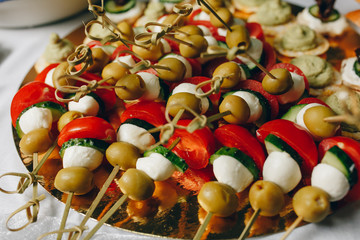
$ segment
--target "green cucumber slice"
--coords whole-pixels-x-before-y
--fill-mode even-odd
[[[308,104],[297,104],[299,105],[295,105],[290,108],[281,118],[282,119],[288,120],[294,122],[296,122],[296,118],[301,109],[302,109]]]
[[[182,0],[160,0],[161,3],[178,3],[182,2]]]
[[[221,41],[217,41],[218,45],[219,46],[223,48],[228,49],[228,47],[226,43]]]
[[[327,23],[325,22],[330,22],[338,20],[340,17],[340,13],[336,10],[334,8],[331,14],[328,18],[324,19],[321,19],[321,21]],[[319,9],[318,5],[314,5],[310,7],[309,8],[309,13],[313,16],[320,19],[319,14]]]
[[[250,70],[246,64],[242,64],[240,63],[238,64],[241,69],[245,72],[246,79],[249,79],[251,75],[251,71]]]
[[[163,100],[167,101],[168,97],[169,99],[170,94],[170,90],[169,85],[168,85],[164,82],[165,81],[159,78],[160,87],[160,91],[159,98],[163,99]]]
[[[113,13],[122,13],[127,11],[134,7],[136,3],[136,0],[129,0],[123,5],[118,5],[115,0],[106,0],[104,4],[104,9],[105,7],[106,12]]]
[[[110,144],[102,140],[91,138],[73,138],[75,139],[71,139],[63,144],[59,152],[59,153],[62,159],[66,149],[73,146],[78,146],[89,147],[97,150],[103,153],[104,154],[109,145]]]
[[[144,156],[147,157],[152,153],[158,153],[162,155],[166,158],[174,165],[177,170],[178,171],[183,173],[184,172],[188,169],[188,166],[184,159],[181,158],[174,153],[169,150],[163,146],[159,146],[147,151],[145,151]]]
[[[53,122],[54,122],[58,121],[61,116],[66,112],[66,109],[59,104],[54,102],[46,101],[47,102],[43,102],[37,103],[28,107],[23,110],[17,119],[16,124],[16,131],[20,139],[21,138],[22,138],[24,134],[20,127],[19,122],[20,118],[25,112],[31,108],[35,107],[42,108],[46,108],[50,110],[52,114]]]
[[[335,146],[331,147],[325,154],[321,162],[332,166],[334,167],[344,174],[348,180],[350,186],[354,186],[357,182],[358,181],[358,177],[357,170],[354,163],[351,159],[342,149],[335,145]]]
[[[252,158],[240,150],[236,148],[231,148],[226,146],[221,148],[210,157],[210,163],[213,164],[214,160],[221,156],[222,155],[224,155],[232,157],[236,159],[241,163],[251,172],[254,177],[254,180],[257,180],[259,177],[259,172],[260,172]]]
[[[286,152],[301,166],[303,161],[302,157],[289,145],[283,140],[275,135],[271,134],[269,134],[265,139],[265,146],[268,153],[269,154],[272,152],[276,151],[283,152],[285,151]]]
[[[139,119],[135,118],[132,118],[128,119],[124,122],[121,124],[131,124],[142,128],[148,131],[149,130],[155,128],[155,126],[151,124],[146,121]],[[151,134],[154,138],[156,142],[159,141],[160,133],[158,132],[154,132],[156,133],[151,133]]]
[[[356,74],[356,75],[360,77],[360,63],[357,61],[355,61],[354,66],[353,68]]]

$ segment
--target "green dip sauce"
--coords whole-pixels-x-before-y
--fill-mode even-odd
[[[61,62],[66,60],[68,56],[74,52],[75,48],[74,44],[70,41],[66,39],[61,39],[56,33],[52,33],[50,37],[50,41],[48,45],[47,45],[43,55],[47,62],[52,63],[56,63]]]
[[[282,24],[287,22],[291,19],[292,13],[291,8],[289,4],[281,1],[280,4],[276,1],[270,1],[265,3],[259,8],[259,9],[255,15],[256,20],[261,24],[267,26],[272,26]]]
[[[330,63],[329,63],[325,60],[317,56],[309,55],[304,55],[295,58],[291,60],[291,64],[293,64],[301,69],[307,78],[309,82],[310,87],[316,88],[320,88],[330,84],[334,76],[334,71]]]
[[[283,48],[287,50],[298,51],[304,51],[312,49],[316,47],[317,45],[316,40],[316,36],[317,38],[315,31],[308,27],[309,26],[301,25],[294,25],[287,30],[281,40],[281,44]]]

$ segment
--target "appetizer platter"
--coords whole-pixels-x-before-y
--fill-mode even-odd
[[[43,55],[29,72],[12,101],[11,114],[15,142],[22,160],[30,174],[16,174],[21,178],[17,191],[2,191],[8,193],[20,193],[32,185],[34,194],[28,205],[19,209],[28,211],[29,224],[36,220],[36,213],[43,197],[37,195],[36,185],[41,184],[55,197],[66,204],[63,218],[59,227],[38,238],[57,233],[58,240],[68,235],[68,239],[90,239],[104,223],[141,234],[182,239],[238,239],[284,231],[284,238],[297,226],[311,222],[319,222],[341,207],[360,199],[360,132],[360,36],[349,24],[348,20],[333,8],[334,1],[316,1],[313,6],[304,9],[281,1],[232,1],[212,0],[190,1],[103,1],[98,5],[89,1],[89,9],[96,18],[62,39],[54,32]],[[66,228],[66,217],[70,207],[84,214],[84,219],[79,225]],[[93,229],[87,229],[86,222],[90,217],[100,221]]]

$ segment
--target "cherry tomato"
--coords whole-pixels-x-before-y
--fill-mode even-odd
[[[344,201],[346,202],[350,202],[355,201],[360,199],[360,183],[359,185],[360,177],[360,142],[350,138],[341,136],[337,136],[329,138],[328,138],[321,141],[318,147],[320,160],[322,158],[326,152],[327,151],[332,147],[336,145],[337,146],[341,149],[351,158],[354,163],[357,170],[358,176],[358,182],[350,189],[349,193],[345,196]]]
[[[297,124],[287,120],[281,119],[275,119],[264,124],[256,131],[256,135],[259,141],[263,143],[268,134],[273,134],[280,138],[284,141],[298,153],[302,157],[303,161],[301,168],[304,177],[307,178],[311,176],[312,170],[318,163],[318,153],[317,148],[313,139],[311,135],[302,127]]]
[[[255,22],[247,22],[245,25],[245,26],[248,31],[250,36],[253,37],[254,37],[264,42],[265,40],[265,38],[263,30],[260,24],[259,24]]]
[[[215,179],[212,166],[210,163],[207,167],[201,169],[197,169],[189,168],[183,173],[176,171],[173,173],[172,178],[176,181],[185,189],[195,192],[195,194],[197,194],[205,183]]]
[[[157,127],[163,125],[167,123],[167,121],[165,117],[165,103],[161,102],[146,101],[142,101],[132,105],[125,109],[125,111],[121,114],[120,121],[124,123],[127,119],[134,118],[140,119],[145,121]]]
[[[58,101],[55,96],[55,88],[48,85],[43,82],[30,82],[22,87],[18,91],[13,98],[10,109],[13,127],[14,126],[15,128],[17,119],[21,113],[24,109],[33,105],[37,103],[44,102],[48,101],[57,103],[64,107],[64,104]],[[58,95],[61,96],[61,94]]]
[[[271,108],[271,119],[273,119],[278,115],[279,111],[279,104],[277,99],[275,96],[270,94],[264,90],[261,83],[257,81],[253,80],[246,80],[244,81],[240,81],[240,83],[238,85],[239,88],[243,89],[247,89],[255,91],[259,93],[266,98]]]
[[[78,138],[93,138],[105,141],[109,143],[116,141],[116,133],[113,127],[105,120],[101,118],[97,117],[90,116],[86,117],[80,118],[73,120],[66,125],[61,131],[58,137],[58,145],[61,146],[66,142],[71,139]]]
[[[210,156],[215,152],[216,146],[214,135],[208,127],[204,127],[193,132],[194,133],[190,133],[185,129],[176,129],[173,135],[165,146],[167,147],[170,146],[175,139],[180,138],[179,143],[171,150],[185,160],[189,167],[196,169],[200,169],[204,168],[208,165]],[[179,120],[177,125],[186,126],[192,121],[190,120]]]
[[[238,125],[228,124],[229,125],[224,125],[218,128],[214,131],[214,135],[217,140],[224,146],[237,148],[242,151],[253,159],[256,165],[261,172],[266,158],[265,155],[264,150],[262,146],[258,140],[245,128]]]
[[[330,108],[325,102],[320,99],[313,97],[306,97],[308,98],[304,98],[300,100],[297,104],[304,104],[317,103],[325,106]]]
[[[130,54],[127,53],[123,53],[121,54],[118,53],[124,50],[130,50],[129,48],[124,45],[121,45],[117,47],[114,51],[110,57],[110,61],[114,61],[118,55],[119,54],[119,56],[125,56]],[[141,60],[134,56],[131,57],[134,59],[135,62],[137,62]],[[130,46],[129,46],[130,48],[132,47]]]
[[[58,63],[54,63],[49,65],[44,69],[35,77],[34,81],[45,82],[46,77],[50,70],[54,69],[55,68],[60,64]]]

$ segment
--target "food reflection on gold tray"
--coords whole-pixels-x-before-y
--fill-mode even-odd
[[[155,183],[155,191],[152,197],[143,201],[136,201],[128,199],[122,207],[107,221],[109,225],[134,232],[172,238],[193,238],[199,226],[204,220],[206,212],[200,208],[195,194],[182,188],[173,179]],[[236,238],[240,235],[253,212],[248,200],[248,191],[246,190],[238,194],[240,204],[237,212],[229,217],[224,218],[216,217],[212,218],[205,232],[209,239],[225,239]],[[250,231],[250,236],[260,235],[282,231],[289,227],[297,217],[291,207],[291,195],[302,186],[298,187],[285,197],[286,207],[277,217],[259,217]],[[342,59],[354,56],[353,49],[360,46],[360,37],[354,30],[350,29],[341,37],[329,38],[330,48],[324,56],[339,71]],[[40,170],[39,175],[44,176],[42,184],[49,193],[62,202],[66,202],[67,196],[54,187],[54,179],[57,173],[62,167],[62,161],[58,153],[58,147],[51,155]],[[113,168],[109,163],[104,163],[94,171],[95,188],[85,195],[74,196],[72,202],[72,208],[81,213],[85,213]],[[114,181],[91,217],[99,220],[123,194]],[[76,44],[81,44],[85,36],[83,27],[80,27],[65,37]],[[23,81],[22,85],[34,80],[36,73],[33,67]],[[22,160],[29,170],[33,168],[30,160],[22,155]],[[14,129],[14,139],[20,155],[19,146],[19,140]],[[290,58],[279,55],[278,59],[284,62],[289,62]],[[298,12],[301,8],[294,7],[294,12]],[[117,180],[122,175],[118,173]]]

